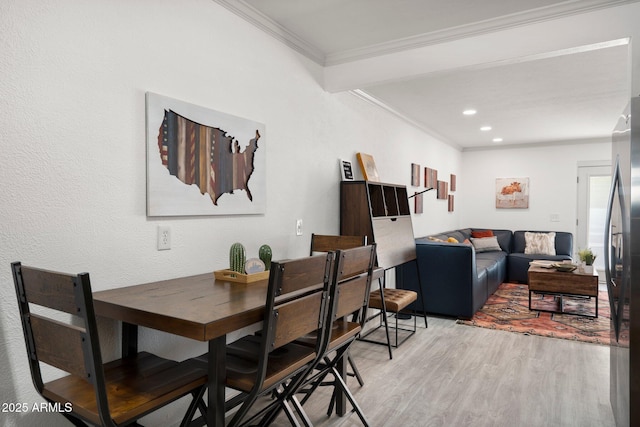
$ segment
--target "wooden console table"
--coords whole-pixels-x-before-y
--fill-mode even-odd
[[[538,266],[530,266],[528,271],[529,285],[529,308],[531,311],[531,297],[532,293],[556,295],[560,297],[560,309],[559,313],[582,315],[577,313],[564,312],[563,296],[570,296],[595,297],[595,316],[591,316],[598,318],[598,276],[595,268],[592,274],[585,274],[574,272],[561,272],[551,268],[546,268]],[[542,311],[549,311],[533,308],[533,310]]]

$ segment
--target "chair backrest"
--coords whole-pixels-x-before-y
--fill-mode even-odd
[[[311,240],[310,255],[320,252],[327,252],[353,248],[367,245],[367,236],[352,236],[330,235],[311,234]]]
[[[334,282],[337,288],[335,302],[332,308],[331,322],[343,317],[354,314],[357,322],[362,325],[365,319],[376,256],[376,244],[337,251],[335,263]]]
[[[46,394],[46,386],[43,382],[39,363],[48,364],[68,373],[82,378],[94,386],[99,412],[102,417],[109,414],[100,349],[95,317],[89,273],[70,275],[26,266],[22,266],[20,262],[16,262],[11,265],[32,377],[35,387],[41,395]],[[31,305],[41,306],[50,309],[47,314],[31,313]],[[71,314],[70,318],[62,313]],[[66,317],[67,321],[59,320]]]
[[[260,362],[258,370],[260,376],[259,383],[263,382],[269,353],[293,341],[313,332],[317,332],[315,346],[316,354],[323,351],[324,339],[326,327],[326,313],[331,296],[334,253],[330,253],[280,262],[272,262],[270,272],[262,334],[263,337]]]

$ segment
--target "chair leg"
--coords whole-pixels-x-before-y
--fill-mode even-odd
[[[247,414],[255,401],[256,401],[257,397],[257,392],[252,393],[248,394],[246,399],[234,415],[228,426],[230,427],[235,426],[239,426],[242,420]]]
[[[62,415],[75,426],[78,427],[87,427],[88,425],[79,419],[67,413],[63,413]]]
[[[291,425],[296,427],[300,427],[300,424],[296,418],[295,415],[292,410],[287,401],[283,401],[282,404],[284,411],[288,418]],[[271,423],[270,421],[269,424]]]
[[[291,403],[298,414],[303,423],[306,427],[312,427],[313,425],[311,421],[298,400],[295,396],[296,395],[293,395],[289,397],[288,401]]]
[[[370,426],[364,415],[361,409],[355,400],[355,399],[349,390],[346,384],[335,368],[332,368],[334,374],[336,378],[336,383],[342,390],[342,391],[350,402],[354,410],[358,416],[365,427]]]
[[[355,376],[360,386],[364,386],[364,382],[356,366],[354,361],[351,356],[349,352],[347,352],[347,358],[349,365],[350,365],[353,372],[353,376]]]
[[[426,311],[426,307],[422,290],[422,282],[420,273],[420,269],[418,265],[417,259],[416,257],[415,263],[416,261],[416,266],[418,281],[418,294],[419,294],[423,310],[423,315],[425,323],[425,328],[428,328],[428,325]]]
[[[182,427],[188,426],[191,422],[195,414],[196,410],[200,410],[203,416],[206,417],[206,407],[202,399],[207,388],[206,386],[202,386],[197,390],[192,392],[193,399],[180,425]]]
[[[386,303],[384,297],[384,289],[385,285],[383,281],[384,280],[384,276],[378,279],[382,305],[382,319],[384,322],[386,337],[388,346],[389,358],[392,359],[393,357],[392,352],[392,348],[389,333],[388,321],[386,307]]]

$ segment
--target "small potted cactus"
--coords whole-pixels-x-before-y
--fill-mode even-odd
[[[244,274],[245,272],[246,253],[245,248],[241,243],[234,243],[230,249],[230,270],[240,273]]]

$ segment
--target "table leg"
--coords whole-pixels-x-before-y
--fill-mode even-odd
[[[224,335],[209,341],[208,364],[208,400],[207,423],[208,426],[224,427],[225,423],[225,394],[226,372],[226,335]]]
[[[133,356],[138,353],[138,326],[136,325],[125,322],[122,322],[121,351],[123,358]]]

